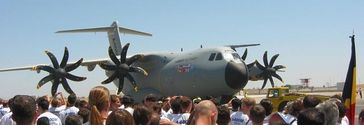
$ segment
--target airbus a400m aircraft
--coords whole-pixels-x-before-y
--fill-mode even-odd
[[[105,84],[114,82],[118,89],[118,95],[121,91],[125,94],[130,95],[139,100],[146,95],[151,93],[162,96],[182,95],[191,96],[221,96],[226,100],[230,98],[236,93],[246,86],[248,80],[256,81],[259,80],[264,80],[262,88],[266,86],[268,79],[273,87],[274,86],[273,77],[283,82],[282,78],[275,73],[286,67],[282,65],[273,65],[279,54],[273,56],[269,63],[266,51],[263,56],[264,66],[257,61],[247,64],[244,61],[247,56],[247,49],[241,58],[235,49],[241,47],[255,46],[260,44],[234,45],[212,48],[201,48],[190,52],[176,53],[146,53],[127,56],[127,52],[130,44],[128,43],[122,46],[120,37],[120,33],[148,36],[152,36],[151,34],[121,27],[119,27],[117,22],[113,22],[111,26],[105,27],[92,28],[58,31],[57,33],[95,32],[107,32],[110,46],[108,52],[110,59],[101,59],[85,61],[81,58],[78,62],[67,64],[69,53],[66,47],[63,58],[60,64],[52,53],[47,51],[46,52],[52,62],[52,66],[41,64],[27,67],[0,69],[0,72],[6,71],[23,70],[31,70],[39,72],[42,70],[49,72],[49,75],[40,80],[37,86],[37,89],[51,80],[52,86],[52,95],[54,96],[60,83],[69,94],[74,93],[68,84],[67,79],[74,81],[81,81],[86,79],[86,77],[80,77],[68,73],[81,65],[87,67],[89,71],[94,70],[95,66],[98,65],[105,70],[107,78],[100,83]]]

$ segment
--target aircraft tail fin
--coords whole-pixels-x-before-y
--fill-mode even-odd
[[[108,34],[109,43],[112,49],[116,55],[120,55],[121,53],[122,48],[121,44],[120,33],[136,35],[145,36],[152,36],[152,34],[144,32],[126,28],[122,27],[119,27],[117,22],[115,21],[110,25],[112,26],[106,27],[88,28],[79,29],[67,30],[63,30],[55,32],[57,33],[73,33],[92,32],[107,32]]]

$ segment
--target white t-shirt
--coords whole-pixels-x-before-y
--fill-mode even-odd
[[[231,125],[246,125],[249,120],[249,117],[245,114],[242,112],[238,111],[236,112],[232,112],[230,116],[231,120]]]
[[[16,125],[15,121],[12,120],[11,115],[12,117],[12,112],[6,114],[1,118],[0,123],[0,125]]]
[[[43,113],[37,117],[37,120],[42,117],[47,117],[49,120],[50,125],[62,125],[62,123],[59,117],[50,112],[45,112]]]
[[[59,113],[63,110],[65,110],[66,106],[64,105],[57,107],[50,107],[48,111],[56,115],[56,116],[60,117]]]
[[[335,125],[349,125],[350,124],[348,119],[345,115],[341,120],[341,123],[336,122],[338,123]]]
[[[133,116],[134,109],[131,107],[127,107],[123,110],[129,111],[128,112]]]
[[[73,106],[72,107],[68,107],[64,110],[59,113],[61,121],[62,121],[62,124],[65,124],[65,119],[68,117],[66,116],[73,115],[77,115],[77,114],[79,110],[77,107]]]
[[[164,111],[162,108],[161,113],[161,117],[168,117],[169,114],[172,114],[173,111],[170,109],[168,111]]]
[[[169,120],[178,124],[187,124],[188,118],[189,120],[190,113],[184,113],[182,114],[169,114],[167,117]]]
[[[10,112],[10,108],[8,107],[4,107],[6,108],[3,107],[1,108],[0,109],[0,118],[1,118],[6,114]]]

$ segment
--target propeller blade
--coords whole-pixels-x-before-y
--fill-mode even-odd
[[[241,58],[243,59],[241,60],[245,60],[247,56],[247,47],[244,52],[244,53]]]
[[[125,64],[126,63],[128,65],[130,65],[136,61],[142,58],[144,56],[139,54],[138,54],[136,55],[135,55],[126,60]]]
[[[247,65],[248,69],[250,69],[253,65],[254,67],[255,62],[253,62]]]
[[[149,74],[142,68],[140,67],[135,67],[131,66],[133,67],[129,67],[129,72],[135,72],[140,73],[146,76]]]
[[[67,73],[65,76],[66,78],[71,80],[74,81],[82,81],[86,79],[86,77],[81,77],[73,75],[74,74]]]
[[[122,49],[122,51],[120,57],[120,61],[121,63],[125,63],[126,59],[127,51],[129,47],[130,43],[127,43]]]
[[[136,82],[132,76],[128,73],[124,76],[130,81],[130,82],[132,85],[134,89],[134,91],[137,91],[137,87],[138,89]]]
[[[59,79],[55,78],[53,81],[52,88],[51,89],[51,93],[53,97],[55,97],[58,87],[59,83],[60,83]]]
[[[76,63],[69,65],[65,67],[66,72],[68,72],[72,71],[81,65],[81,64],[83,60],[83,58],[81,58],[81,59],[76,62]]]
[[[276,71],[277,70],[281,69],[286,68],[285,66],[281,65],[277,65],[273,67]]]
[[[259,69],[264,71],[266,68],[258,62],[257,61],[255,62],[257,66]]]
[[[277,74],[276,73],[272,73],[271,75],[276,78],[282,82],[283,82],[282,78]]]
[[[66,91],[66,92],[70,94],[74,94],[74,93],[68,83],[66,79],[64,78],[62,78],[61,81],[60,81],[63,87]]]
[[[274,87],[274,82],[271,76],[269,76],[269,80],[270,82],[272,87]]]
[[[111,71],[116,70],[117,70],[117,67],[113,65],[108,65],[104,63],[99,63],[99,65],[102,69],[107,70],[113,70]]]
[[[267,78],[264,78],[264,80],[263,85],[261,89],[265,89],[263,88],[265,87],[267,82]]]
[[[102,82],[102,84],[107,84],[113,81],[114,79],[115,81],[115,79],[118,75],[118,73],[114,72],[111,76]]]
[[[54,68],[57,69],[59,68],[59,64],[56,58],[51,52],[47,51],[44,52],[48,55],[48,56],[50,59],[52,63]]]
[[[273,67],[273,65],[279,55],[280,54],[277,54],[273,56],[270,61],[269,66],[269,67]]]
[[[60,65],[61,68],[62,66],[62,68],[66,66],[69,56],[69,53],[67,47],[65,47],[64,55]]]
[[[36,70],[41,70],[46,71],[50,73],[54,73],[55,71],[53,67],[47,66],[38,66],[37,65]]]
[[[53,74],[52,76],[51,74],[41,79],[37,85],[37,89],[39,89],[41,87],[46,83],[54,79],[55,78]]]
[[[263,58],[264,66],[267,67],[268,65],[267,51],[266,50],[263,56]]]
[[[124,82],[124,76],[120,76],[119,79],[119,84],[117,92],[117,95],[119,95],[123,88]]]
[[[111,47],[109,47],[108,51],[110,59],[116,64],[114,65],[118,65],[116,66],[120,65],[120,61],[118,60]]]

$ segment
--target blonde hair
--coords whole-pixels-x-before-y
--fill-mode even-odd
[[[110,95],[109,91],[106,87],[102,86],[97,86],[93,88],[92,88],[89,94],[89,105],[91,106],[90,123],[92,125],[102,125],[104,120],[106,120],[102,117],[101,112],[102,111],[108,111],[109,103],[110,99]]]

